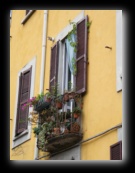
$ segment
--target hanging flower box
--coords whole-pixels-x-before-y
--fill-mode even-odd
[[[43,97],[43,98],[39,100],[37,104],[34,105],[34,110],[39,112],[45,109],[49,108],[50,102],[47,101],[46,96]]]
[[[78,143],[82,140],[83,135],[80,133],[67,133],[69,134],[65,134],[61,135],[48,139],[48,143],[46,144],[45,145],[45,151],[52,153],[58,152],[66,149]]]

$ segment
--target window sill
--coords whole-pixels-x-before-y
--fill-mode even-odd
[[[29,130],[25,130],[25,131],[21,133],[21,134],[16,137],[14,137],[13,141],[15,141],[25,135],[29,133]]]
[[[22,19],[21,24],[25,24],[25,23],[35,11],[36,10],[30,10],[23,20]]]

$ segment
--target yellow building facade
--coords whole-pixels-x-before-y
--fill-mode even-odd
[[[63,160],[122,160],[122,74],[122,11],[120,10],[12,10],[10,16],[10,97],[10,160]],[[65,51],[65,39],[70,31],[72,30],[72,24],[69,22],[77,23],[78,29],[81,26],[83,20],[87,26],[83,26],[89,31],[85,31],[84,35],[81,39],[86,41],[87,45],[84,44],[84,52],[78,59],[85,57],[87,58],[82,61],[86,64],[81,68],[86,68],[85,84],[85,88],[83,91],[83,106],[81,118],[81,130],[83,134],[83,137],[79,145],[75,147],[57,154],[51,157],[48,157],[48,152],[40,152],[37,146],[37,139],[32,129],[37,125],[28,122],[27,128],[22,127],[18,133],[16,129],[20,125],[16,125],[18,111],[19,76],[27,77],[29,73],[31,74],[29,89],[26,86],[22,97],[31,98],[37,95],[43,91],[45,94],[51,85],[50,76],[51,71],[50,68],[51,63],[51,53],[53,54],[53,49],[57,42],[59,42],[59,62],[54,69],[57,69],[57,82],[61,83],[60,86],[61,93],[65,92],[62,85],[67,85],[68,79],[64,72],[68,75],[63,66],[67,62],[63,60],[63,51]],[[34,109],[31,106],[28,110],[27,115]],[[74,84],[74,80],[71,75],[71,80]],[[79,83],[83,83],[81,79]],[[67,81],[64,84],[63,81]]]

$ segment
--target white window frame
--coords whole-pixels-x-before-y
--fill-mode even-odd
[[[21,24],[24,24],[32,14],[33,14],[35,10],[30,10],[27,14],[27,16],[26,14],[24,18],[21,22]]]
[[[17,81],[16,99],[15,106],[14,121],[13,135],[12,148],[12,149],[25,142],[31,138],[31,125],[28,121],[28,128],[23,132],[17,136],[15,136],[15,132],[17,117],[17,106],[18,100],[19,84],[19,78],[20,74],[27,70],[28,69],[32,66],[31,81],[30,94],[30,98],[33,97],[34,93],[34,88],[35,78],[36,62],[36,57],[34,57],[31,61],[18,72]],[[33,109],[31,106],[29,109],[29,114]]]
[[[122,90],[122,10],[116,10],[116,91],[118,92]]]

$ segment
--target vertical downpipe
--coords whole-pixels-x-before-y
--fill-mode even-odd
[[[40,93],[44,91],[44,83],[45,71],[45,67],[46,53],[46,45],[47,31],[47,20],[48,10],[44,10],[43,25],[43,29],[42,44],[42,53],[41,62],[41,66],[40,81]],[[38,152],[37,143],[37,139],[36,137],[35,148],[34,157],[36,161],[36,158],[38,158]]]

